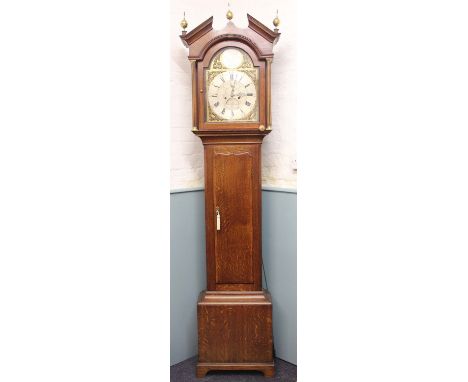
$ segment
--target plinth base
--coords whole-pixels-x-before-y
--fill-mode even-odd
[[[272,306],[270,294],[266,290],[253,292],[222,291],[224,292],[205,291],[201,292],[198,302],[198,345],[199,351],[197,369],[197,377],[203,377],[209,370],[257,370],[263,372],[265,376],[270,377],[274,375],[272,323]]]
[[[197,378],[202,378],[211,370],[250,370],[259,371],[263,373],[265,377],[274,377],[274,363],[200,363],[200,361],[197,365],[197,370],[196,372]]]

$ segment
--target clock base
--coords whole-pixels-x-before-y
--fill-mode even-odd
[[[274,362],[271,363],[198,363],[196,373],[197,378],[203,378],[211,370],[224,370],[233,371],[240,370],[259,371],[263,373],[265,377],[274,377]]]
[[[202,377],[210,370],[257,370],[263,372],[265,376],[270,377],[274,375],[272,317],[272,306],[271,297],[267,290],[261,291],[204,291],[200,293],[197,309],[198,317],[198,353],[197,377]]]

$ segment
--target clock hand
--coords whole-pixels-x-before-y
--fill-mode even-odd
[[[239,99],[242,97],[246,96],[247,93],[240,93],[233,95]]]

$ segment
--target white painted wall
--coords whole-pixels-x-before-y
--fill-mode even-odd
[[[274,49],[275,56],[272,68],[272,132],[265,138],[262,148],[262,174],[264,186],[296,188],[296,173],[295,169],[296,149],[296,75],[297,62],[296,45],[297,40],[296,29],[296,1],[276,0],[271,1],[263,0],[231,0],[231,9],[234,14],[233,22],[240,27],[247,27],[246,13],[249,13],[267,26],[273,29],[272,21],[278,8],[281,22],[279,30],[282,34]],[[179,24],[185,10],[189,31],[211,16],[215,16],[213,24],[215,29],[222,29],[226,23],[227,2],[216,0],[176,0],[171,2],[170,22],[171,58],[171,189],[178,189],[204,186],[203,169],[203,149],[200,139],[191,133],[191,80],[190,65],[187,59],[188,50],[184,47],[179,37],[181,29]]]

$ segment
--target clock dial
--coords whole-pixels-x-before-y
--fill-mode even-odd
[[[206,122],[258,122],[258,107],[257,96],[258,70],[254,65],[248,54],[238,48],[226,48],[217,53],[210,62],[210,65],[206,72],[206,108],[207,111]]]
[[[216,75],[212,80],[208,89],[208,101],[212,111],[218,118],[226,120],[245,120],[252,112],[256,106],[256,101],[257,97],[255,85],[251,77],[244,72],[238,71],[225,71]]]

